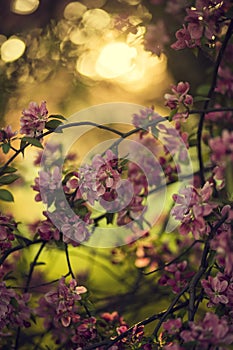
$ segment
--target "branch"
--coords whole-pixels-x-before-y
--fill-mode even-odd
[[[144,326],[164,317],[167,311],[166,311],[155,314],[137,323],[132,326],[126,331],[121,334],[115,338],[111,340],[104,340],[101,342],[85,347],[83,350],[92,350],[96,349],[101,346],[106,346],[105,349],[109,349],[112,345],[127,337],[130,333],[134,331],[136,327]],[[188,305],[188,301],[186,301],[175,307],[171,307],[170,312],[173,313],[187,306]]]
[[[199,164],[200,176],[201,181],[202,185],[203,186],[205,182],[204,167],[203,159],[202,154],[202,134],[206,112],[208,109],[211,99],[213,96],[215,90],[217,79],[219,67],[223,58],[224,53],[228,43],[231,37],[233,29],[233,20],[231,20],[222,45],[219,51],[217,59],[215,63],[212,81],[211,84],[207,97],[209,99],[204,102],[203,111],[200,116],[199,127],[198,125],[197,142],[198,140],[197,148]]]

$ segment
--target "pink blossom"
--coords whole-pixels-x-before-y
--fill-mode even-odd
[[[159,20],[156,24],[150,25],[147,26],[147,29],[144,38],[144,45],[145,49],[159,56],[160,56],[163,50],[165,44],[169,43],[169,38],[166,32],[165,26],[163,21]]]
[[[10,139],[14,137],[17,133],[17,131],[15,132],[12,131],[12,127],[9,125],[4,128],[0,129],[0,142],[10,141]]]
[[[169,107],[172,110],[183,106],[187,108],[187,107],[191,107],[193,103],[193,99],[191,95],[187,94],[190,88],[190,86],[188,82],[184,82],[180,81],[177,85],[172,85],[171,89],[173,93],[173,94],[166,93],[164,97],[166,101],[165,105]]]
[[[163,119],[160,115],[155,112],[154,112],[153,108],[146,108],[142,110],[141,109],[139,114],[133,114],[133,118],[132,122],[135,127],[144,129],[143,132],[144,133],[150,130],[148,125],[152,124],[154,122],[158,121],[162,121]]]
[[[16,293],[14,289],[7,288],[4,282],[0,282],[0,327],[1,331],[6,330],[6,326],[9,329],[17,329],[17,327],[30,327],[30,321],[31,311],[27,305],[30,298],[30,295],[27,293],[23,293],[20,295]]]
[[[62,277],[59,282],[57,290],[51,291],[45,294],[44,298],[47,303],[53,305],[56,311],[56,319],[61,322],[64,327],[68,327],[72,321],[72,317],[73,318],[77,312],[77,306],[76,302],[81,300],[81,294],[86,293],[87,289],[82,286],[77,286],[77,280],[71,279],[68,286],[66,285],[64,276]]]
[[[233,335],[229,326],[227,322],[224,318],[220,318],[214,313],[207,312],[203,320],[197,323],[193,322],[189,322],[189,330],[184,330],[179,334],[186,344],[186,342],[195,341],[199,347],[204,350],[209,349],[211,345],[220,346],[223,344],[232,344],[233,340]]]
[[[30,102],[28,109],[24,109],[22,113],[23,115],[20,120],[21,130],[20,128],[20,133],[23,134],[33,137],[40,135],[42,132],[48,119],[48,111],[46,107],[46,103],[47,102],[43,101],[40,106],[35,102]]]
[[[90,214],[88,214],[82,219],[81,219],[77,217],[72,219],[73,218],[67,218],[65,222],[61,225],[61,230],[63,234],[63,241],[66,243],[71,243],[75,246],[80,244],[80,243],[85,241],[89,239],[91,233],[89,232],[88,228],[88,224],[92,222],[89,217],[90,217]]]
[[[216,277],[208,276],[208,280],[202,280],[201,283],[203,287],[205,292],[208,296],[210,299],[210,303],[209,301],[208,306],[212,306],[217,305],[220,303],[225,304],[227,304],[229,300],[228,299],[226,295],[228,286],[228,282],[226,280],[220,281],[217,274],[217,276]]]
[[[52,239],[56,240],[57,242],[60,238],[60,233],[59,231],[54,225],[48,217],[47,219],[39,222],[36,229],[38,234],[40,235],[41,239],[48,241]]]
[[[191,48],[197,47],[201,45],[201,43],[200,39],[196,39],[192,38],[190,33],[186,26],[184,25],[183,24],[183,28],[179,29],[175,34],[177,41],[171,45],[171,48],[176,50],[180,50],[186,48],[186,47]]]
[[[172,196],[176,203],[171,212],[175,219],[181,221],[180,232],[181,234],[185,235],[192,231],[195,239],[198,239],[202,236],[208,234],[209,230],[208,226],[206,222],[205,217],[212,213],[213,209],[217,207],[217,204],[213,203],[210,201],[213,189],[212,190],[212,185],[207,181],[204,186],[200,189],[190,186],[184,189],[181,189],[179,194]]]
[[[180,333],[180,328],[182,327],[182,323],[181,318],[176,318],[178,319],[170,319],[164,322],[163,323],[163,327],[168,333],[169,334],[173,335],[178,333],[179,331]]]
[[[0,213],[0,253],[2,253],[6,250],[11,248],[12,246],[12,241],[16,240],[15,239],[14,231],[17,227],[17,223],[16,223],[11,215],[5,215],[2,213]]]
[[[56,200],[56,190],[60,189],[62,179],[61,170],[58,166],[55,166],[52,170],[48,171],[43,170],[39,172],[39,177],[35,178],[35,184],[31,186],[33,190],[39,192],[35,197],[35,201],[41,201],[41,200],[45,203],[49,205],[51,205],[52,202]]]

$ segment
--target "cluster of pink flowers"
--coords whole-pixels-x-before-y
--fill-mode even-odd
[[[175,219],[180,221],[181,224],[179,228],[179,232],[183,235],[187,235],[191,231],[195,239],[208,235],[210,229],[205,218],[213,212],[213,209],[217,207],[217,204],[211,202],[211,198],[213,189],[211,184],[207,181],[204,186],[200,189],[196,189],[195,187],[190,185],[189,187],[180,190],[179,194],[172,195],[176,205],[172,208],[171,213]]]
[[[138,114],[133,114],[133,117],[132,122],[135,127],[145,129],[141,131],[140,135],[142,135],[150,131],[150,123],[152,126],[154,122],[156,125],[156,123],[163,120],[163,119],[159,114],[155,112],[153,108],[147,108],[140,110],[140,113]]]
[[[178,108],[182,107],[186,109],[187,111],[193,104],[193,97],[189,94],[188,93],[190,89],[190,86],[188,82],[180,82],[176,85],[172,85],[171,89],[173,93],[173,94],[166,93],[164,97],[166,101],[165,106],[169,107],[172,110],[178,109]],[[187,112],[186,114],[185,113],[186,117],[188,116]],[[176,118],[177,120],[178,118],[179,114]],[[182,115],[184,114],[183,112]]]
[[[208,306],[210,307],[215,306],[220,304],[224,304],[229,307],[229,306],[232,307],[233,303],[233,277],[229,278],[223,274],[219,272],[215,277],[210,276],[209,275],[207,280],[202,280],[201,283],[209,299]]]
[[[2,253],[6,250],[11,248],[12,246],[12,241],[16,240],[15,239],[14,231],[17,227],[17,223],[16,223],[11,215],[5,215],[2,213],[0,213],[0,253]]]
[[[22,113],[23,115],[20,120],[21,127],[20,132],[22,134],[29,135],[27,136],[34,137],[40,135],[45,127],[45,125],[48,120],[48,111],[46,107],[46,103],[47,102],[43,101],[40,106],[35,102],[30,102],[28,109],[24,109]]]
[[[91,165],[84,165],[80,167],[78,172],[79,180],[79,189],[84,198],[88,200],[92,205],[101,198],[106,201],[113,201],[116,197],[116,189],[118,188],[121,177],[121,173],[122,169],[118,164],[118,160],[116,155],[110,150],[107,150],[106,153],[105,158],[100,155],[96,155],[93,159]]]
[[[222,132],[221,136],[214,137],[209,140],[209,144],[211,151],[211,159],[215,166],[216,165],[213,171],[214,175],[213,177],[216,182],[216,184],[217,188],[222,189],[225,185],[225,177],[226,179],[225,173],[227,165],[230,161],[231,163],[233,159],[233,132],[225,129]]]
[[[233,242],[232,229],[233,211],[229,205],[225,206],[224,206],[221,212],[221,217],[228,215],[227,219],[221,226],[217,231],[217,234],[216,234],[211,242],[211,248],[216,251],[216,257],[219,265],[227,276],[231,276],[233,273]]]
[[[185,343],[195,342],[196,346],[196,349],[200,350],[215,349],[219,347],[222,349],[226,349],[226,347],[222,347],[223,343],[226,346],[233,343],[233,327],[224,317],[218,317],[215,313],[207,312],[203,320],[197,322],[199,323],[193,322],[189,322],[188,329],[182,331],[180,334],[181,337]]]
[[[15,292],[15,290],[6,286],[5,282],[0,282],[0,334],[2,338],[6,337],[11,336],[13,331],[14,331],[19,327],[30,327],[31,323],[30,324],[31,311],[27,305],[30,298],[30,295],[27,293],[23,293],[19,294]]]
[[[50,322],[54,322],[56,324],[61,322],[64,327],[68,327],[71,323],[76,321],[79,305],[76,303],[81,300],[81,294],[86,293],[87,289],[82,286],[78,286],[75,279],[70,279],[68,286],[65,282],[65,278],[63,276],[59,281],[57,289],[49,292],[45,294],[46,295],[39,300],[40,306],[37,310],[39,317],[45,317],[46,315],[45,321],[47,326],[48,322],[47,317],[51,316],[51,311],[46,312],[47,307],[48,305],[48,309],[52,308],[53,312],[53,320],[50,320]]]
[[[42,201],[50,206],[56,199],[56,195],[57,191],[60,187],[61,186],[62,176],[60,167],[56,166],[52,169],[53,170],[47,171],[43,170],[39,172],[39,177],[35,177],[35,184],[32,186],[33,190],[38,192],[38,193],[35,197],[35,201]]]
[[[207,44],[215,42],[217,36],[221,34],[221,30],[224,25],[224,16],[230,5],[230,1],[223,1],[219,0],[215,1],[209,0],[195,0],[195,6],[186,9],[187,16],[185,18],[186,25],[184,24],[182,29],[179,29],[176,33],[176,37],[177,41],[173,44],[171,46],[173,49],[178,50],[186,48],[191,48],[198,47],[202,46],[202,41],[205,40]]]
[[[186,260],[183,261],[178,263],[169,264],[171,265],[165,267],[164,270],[165,273],[161,276],[158,282],[160,286],[168,286],[172,287],[172,291],[175,293],[179,293],[187,284],[194,273],[192,271],[188,271],[187,268],[188,268],[188,264]]]
[[[12,127],[9,125],[4,128],[0,129],[0,142],[8,142],[18,133],[12,131]]]

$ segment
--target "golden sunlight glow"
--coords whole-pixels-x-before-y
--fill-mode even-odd
[[[95,66],[96,72],[103,78],[107,79],[111,79],[119,77],[130,72],[134,69],[135,65],[135,60],[137,56],[137,52],[136,48],[131,47],[124,43],[117,42],[115,43],[111,43],[105,46],[100,53]]]
[[[30,14],[37,10],[38,7],[40,3],[39,0],[13,0],[11,4],[11,11],[17,14],[26,15]]]
[[[16,60],[22,56],[25,50],[26,46],[24,42],[20,39],[16,37],[11,37],[13,38],[10,38],[3,43],[1,47],[1,57],[2,61],[7,62],[12,62]]]

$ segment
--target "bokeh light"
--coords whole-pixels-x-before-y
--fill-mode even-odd
[[[39,6],[40,3],[39,0],[13,0],[11,4],[11,11],[17,14],[23,15],[27,15],[32,13],[36,11]]]
[[[23,40],[20,39],[16,37],[11,37],[2,44],[1,49],[1,57],[2,61],[7,62],[12,62],[16,60],[22,56],[25,50],[26,46]]]
[[[133,47],[131,47],[124,43],[118,42],[116,43],[111,43],[105,46],[101,51],[96,63],[96,71],[101,77],[106,78],[115,78],[123,75],[128,73],[134,69],[135,65],[135,60],[137,56],[137,50]]]

